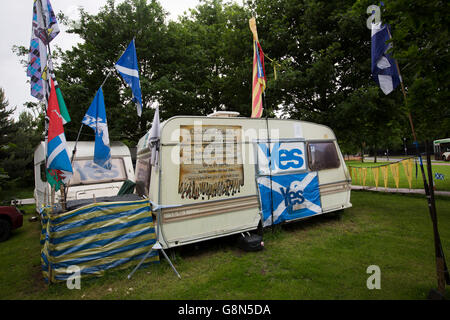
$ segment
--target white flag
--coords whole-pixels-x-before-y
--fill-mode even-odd
[[[159,109],[159,105],[157,105],[154,116],[149,136],[149,148],[151,149],[151,153],[150,164],[155,167],[159,166],[159,160],[160,138],[160,126]]]

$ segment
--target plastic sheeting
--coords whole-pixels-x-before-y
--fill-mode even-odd
[[[82,276],[93,275],[101,276],[107,270],[114,268],[124,269],[136,265],[152,247],[156,241],[155,230],[152,217],[150,204],[148,200],[140,200],[138,201],[104,202],[87,205],[77,209],[60,214],[51,214],[51,208],[44,208],[41,212],[42,231],[41,236],[41,262],[44,279],[51,282],[64,281],[73,274],[66,269],[72,266],[79,266]],[[152,251],[143,265],[160,262],[158,251]]]

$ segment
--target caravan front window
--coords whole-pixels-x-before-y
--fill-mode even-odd
[[[136,164],[136,178],[135,176],[136,182],[136,190],[137,194],[142,195],[149,196],[149,190],[151,171],[150,158],[151,152],[143,155],[139,155]]]
[[[309,150],[308,154],[309,162],[309,166],[311,170],[315,171],[327,169],[339,168],[340,162],[334,142],[319,142],[309,143],[308,146]]]
[[[123,181],[127,179],[124,163],[123,159],[119,158],[113,158],[111,162],[112,162],[112,166],[111,170],[104,169],[96,164],[91,160],[75,160],[73,164],[74,174],[70,181],[70,185],[78,185],[91,184],[104,183],[116,181]]]

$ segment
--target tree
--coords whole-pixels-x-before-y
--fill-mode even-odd
[[[91,15],[80,9],[81,21],[70,21],[62,15],[61,21],[69,26],[68,32],[79,35],[84,42],[65,52],[58,51],[58,56],[61,63],[56,69],[56,75],[68,107],[72,120],[69,124],[65,126],[68,139],[75,140],[82,118],[107,74],[111,72],[110,76],[103,86],[110,139],[134,143],[146,132],[153,117],[152,102],[156,101],[168,85],[165,79],[162,66],[166,65],[168,42],[167,35],[167,28],[165,22],[166,14],[157,1],[133,0],[127,0],[117,5],[114,0],[108,0],[106,4],[97,15]],[[136,42],[143,106],[143,112],[140,119],[137,115],[136,108],[131,99],[131,91],[116,73],[114,66],[120,56],[134,37]],[[94,136],[92,130],[85,130],[82,135],[82,140],[92,140]]]
[[[288,117],[322,123],[332,127],[338,138],[348,150],[359,150],[362,144],[375,148],[379,141],[386,141],[391,135],[397,135],[402,107],[400,91],[385,97],[370,77],[370,31],[366,26],[366,6],[358,1],[336,1],[306,0],[302,1],[284,0],[260,0],[251,5],[257,13],[257,19],[265,36],[264,48],[276,59],[285,63],[285,68],[279,71],[279,80],[269,87],[268,97],[272,97],[272,104],[281,105],[284,112]]]
[[[0,88],[0,173],[2,181],[2,185],[7,182],[6,178],[9,178],[8,171],[4,167],[4,162],[8,157],[11,151],[11,142],[17,130],[17,126],[15,125],[14,120],[10,118],[14,112],[16,108],[8,109],[9,103],[5,95],[3,88]],[[1,191],[1,185],[0,188]]]
[[[17,129],[14,135],[11,139],[8,146],[8,155],[2,160],[2,165],[8,174],[12,182],[16,183],[22,186],[29,186],[34,184],[34,164],[33,160],[35,147],[38,145],[42,138],[42,132],[38,130],[37,120],[26,110],[19,115],[19,119],[15,123]]]
[[[170,55],[167,65],[167,75],[170,85],[166,94],[161,96],[163,105],[175,104],[180,107],[173,115],[181,114],[206,115],[216,110],[238,111],[244,116],[249,116],[251,112],[251,99],[252,37],[248,26],[249,12],[237,4],[231,3],[225,4],[219,0],[204,1],[187,15],[183,16],[179,22],[170,22],[169,27],[169,35],[172,37]]]
[[[450,5],[447,1],[433,0],[425,0],[413,1],[398,0],[387,2],[383,14],[384,20],[392,25],[392,31],[393,54],[398,60],[407,91],[408,108],[412,115],[417,130],[418,140],[422,141],[426,139],[431,140],[450,136],[450,95],[449,91],[450,77],[450,55],[448,41],[449,37],[450,13]]]
[[[17,129],[14,123],[14,120],[9,117],[14,114],[15,108],[8,109],[9,103],[5,95],[4,89],[0,87],[0,160],[5,158],[8,153],[8,145]]]

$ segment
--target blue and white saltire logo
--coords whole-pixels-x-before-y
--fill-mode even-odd
[[[123,54],[119,59],[115,66],[115,67],[122,77],[132,90],[133,102],[136,102],[138,116],[141,116],[142,112],[142,97],[140,85],[138,64],[136,51],[134,39],[133,39]]]
[[[47,142],[47,169],[53,169],[62,171],[62,175],[61,177],[64,183],[67,183],[72,175],[73,171],[72,167],[71,162],[68,155],[66,139],[64,133],[59,134],[61,135],[56,136],[52,139]]]
[[[273,220],[274,224],[278,224],[284,221],[288,221],[317,215],[322,213],[319,185],[317,172],[309,172],[309,173],[272,176],[272,183],[269,176],[261,177],[257,179],[260,196],[263,215],[263,226],[268,226],[272,224],[272,218],[271,211],[273,208]],[[271,207],[271,199],[273,204]]]
[[[371,50],[371,70],[374,81],[378,83],[383,92],[387,95],[395,89],[399,85],[401,81],[395,61],[387,52],[393,44],[387,44],[387,42],[390,38],[389,29],[388,25],[381,25],[380,21],[379,23],[372,23]]]
[[[95,140],[94,159],[94,163],[95,163],[104,168],[110,170],[112,166],[111,161],[111,156],[109,136],[106,115],[104,99],[102,88],[100,87],[94,99],[84,117],[82,123],[92,128],[95,132]]]
[[[439,173],[435,173],[435,179],[440,180],[444,180],[444,174]]]
[[[257,157],[259,173],[263,175],[270,174],[289,173],[289,172],[306,170],[305,151],[305,142],[275,142],[270,144],[270,151],[268,143],[259,143],[257,148],[258,152]]]

